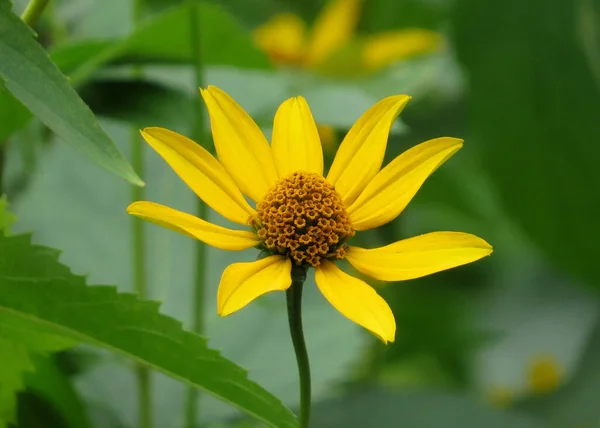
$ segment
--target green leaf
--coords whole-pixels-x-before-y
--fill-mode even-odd
[[[14,221],[16,217],[11,213],[7,209],[8,202],[5,195],[0,196],[0,235],[2,232],[7,233],[9,227]]]
[[[87,415],[84,404],[74,388],[70,379],[60,369],[57,362],[56,356],[50,356],[32,355],[32,360],[35,366],[35,372],[25,374],[25,383],[28,389],[47,400],[52,406],[55,411],[60,414],[70,428],[91,428],[92,425]]]
[[[64,249],[63,260],[77,272],[87,272],[94,283],[117,283],[126,291],[131,285],[131,263],[129,246],[119,244],[131,234],[131,220],[124,212],[131,198],[129,186],[115,178],[71,161],[74,156],[61,146],[56,145],[46,153],[36,178],[22,195],[15,209],[20,218],[17,226],[20,230],[35,229],[38,242]],[[298,405],[298,376],[287,324],[284,293],[271,293],[234,315],[223,318],[216,314],[216,292],[223,269],[231,263],[256,259],[258,251],[230,252],[207,248],[208,261],[205,267],[206,283],[206,301],[204,309],[205,332],[214,348],[222,349],[223,355],[248,370],[250,378],[266,388],[290,406]],[[313,397],[315,401],[331,396],[334,385],[346,379],[349,371],[366,348],[366,340],[374,340],[359,327],[342,316],[325,300],[310,277],[304,295],[304,328],[313,365]],[[147,246],[148,293],[150,297],[164,302],[161,311],[183,321],[185,325],[192,325],[192,287],[196,241],[151,224],[144,224]],[[130,366],[111,358],[104,358],[94,368],[78,376],[77,385],[88,401],[100,403],[114,412],[128,425],[136,425],[136,380]],[[193,214],[197,203],[196,197],[157,154],[147,147],[145,153],[148,182],[146,198]],[[185,399],[185,386],[160,374],[153,376],[153,396],[160,405],[154,408],[155,425],[167,427],[180,425],[181,404]],[[237,417],[235,410],[202,393],[201,412],[198,425]],[[107,128],[115,140],[126,144],[129,130],[126,126],[113,124]],[[223,224],[217,214],[211,213],[207,220]],[[252,99],[244,99],[242,105],[252,111]]]
[[[273,427],[293,427],[297,425],[294,415],[276,398],[256,384],[247,379],[245,371],[207,347],[206,340],[192,333],[184,331],[176,320],[158,313],[159,303],[140,300],[132,294],[119,294],[113,286],[86,287],[84,278],[71,274],[68,268],[58,262],[56,252],[44,247],[32,245],[27,234],[11,237],[0,237],[0,313],[8,319],[25,320],[33,326],[38,325],[44,330],[53,329],[57,334],[98,346],[123,354],[187,383],[204,389]]]
[[[0,364],[0,428],[4,428],[15,419],[16,398],[16,394],[20,391],[24,389],[24,383],[23,376],[25,372],[34,370],[33,364],[31,363],[28,349],[22,344],[7,340],[3,338],[0,327],[0,354],[2,357],[2,364]]]
[[[598,117],[600,110],[600,76],[594,76],[580,38],[580,2],[553,0],[482,2],[478,0],[458,0],[453,26],[456,35],[458,58],[463,63],[470,80],[470,116],[474,135],[481,144],[485,163],[503,199],[502,203],[512,217],[554,264],[597,286],[600,282],[600,272],[596,258],[600,230],[597,226],[600,215],[600,177],[596,160],[600,157]]]
[[[151,126],[157,126],[173,128],[183,128],[194,122],[194,102],[191,96],[183,91],[176,89],[147,80],[113,80],[96,80],[83,86],[80,90],[81,96],[90,106],[98,116],[103,116],[133,123],[140,128]],[[200,97],[199,93],[195,96]]]
[[[31,113],[9,92],[4,88],[4,84],[0,79],[0,116],[2,119],[0,122],[0,146],[2,146],[10,135],[24,127],[32,117]]]
[[[190,27],[189,5],[184,4],[166,10],[141,25],[128,36],[120,40],[90,41],[73,42],[53,50],[52,57],[63,71],[71,75],[73,84],[77,85],[88,79],[100,67],[108,63],[177,64],[188,64],[193,62],[192,37]],[[248,33],[226,12],[218,4],[201,3],[199,10],[200,28],[200,47],[203,63],[207,65],[222,65],[243,68],[256,68],[260,69],[271,68],[266,56],[253,44]]]
[[[468,396],[437,391],[407,392],[394,392],[381,389],[376,389],[357,393],[319,404],[314,408],[311,428],[342,428],[389,427],[394,426],[416,428],[449,427],[474,428],[541,428],[545,426],[530,417],[516,413],[504,412],[490,408]]]
[[[35,40],[31,29],[5,6],[0,5],[0,78],[4,79],[6,88],[35,115],[66,142],[95,163],[137,185],[144,184],[96,121],[93,114],[69,84],[66,78],[51,61],[44,50]]]

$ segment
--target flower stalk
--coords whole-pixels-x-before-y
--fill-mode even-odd
[[[147,297],[146,253],[146,239],[143,221],[138,218],[132,218],[131,247],[133,262],[133,273],[134,289],[138,296],[143,299]],[[153,428],[152,386],[150,369],[146,365],[137,364],[135,368],[138,390],[138,427],[143,428]],[[144,174],[144,147],[138,128],[132,125],[130,131],[131,165],[141,178]],[[144,0],[135,0],[133,4],[133,26],[138,25],[142,17],[144,4]],[[145,198],[145,191],[143,187],[132,185],[131,190],[131,196],[133,201]],[[142,70],[140,66],[134,66],[132,72],[132,79],[139,79],[142,75]]]
[[[31,27],[35,26],[41,15],[44,10],[48,4],[50,0],[31,0],[23,13],[21,18],[25,23]]]
[[[288,318],[291,336],[298,366],[300,385],[300,401],[299,424],[299,428],[306,428],[309,426],[311,407],[311,382],[310,367],[307,349],[304,337],[302,322],[302,296],[303,286],[306,279],[306,268],[298,265],[293,265],[291,273],[292,279],[292,284],[286,291]]]

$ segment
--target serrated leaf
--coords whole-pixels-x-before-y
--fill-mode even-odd
[[[86,157],[105,169],[118,175],[137,185],[144,184],[107,135],[100,127],[93,114],[69,84],[66,78],[52,62],[42,47],[35,41],[32,30],[8,8],[0,4],[0,78],[5,79],[5,87],[36,116],[65,141]]]
[[[69,269],[58,262],[56,253],[48,248],[32,245],[28,234],[9,237],[0,237],[0,313],[15,320],[24,320],[42,327],[54,329],[57,334],[98,346],[123,354],[188,384],[202,388],[273,427],[297,427],[296,418],[278,399],[247,378],[246,372],[207,346],[206,340],[199,336],[183,330],[179,322],[159,313],[157,302],[143,301],[131,294],[117,292],[115,287],[103,286],[87,287],[84,278],[70,273]]]

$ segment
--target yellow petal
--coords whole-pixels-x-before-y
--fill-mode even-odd
[[[253,34],[256,44],[269,55],[273,62],[284,65],[291,64],[299,64],[302,60],[304,55],[305,37],[305,23],[298,16],[288,13],[278,14],[256,29]]]
[[[351,205],[368,183],[377,173],[381,167],[385,153],[389,132],[392,124],[411,98],[406,95],[398,95],[385,98],[366,111],[352,127],[342,142],[338,150],[327,177],[328,181],[335,185],[346,206]]]
[[[314,23],[307,49],[307,66],[315,66],[336,50],[340,48],[351,39],[360,15],[360,0],[329,0]]]
[[[462,147],[463,140],[452,138],[444,137],[428,141],[411,148],[400,155],[384,168],[371,180],[357,199],[347,208],[355,230],[364,230],[374,228],[393,220],[408,204],[428,177],[450,157]]]
[[[318,132],[312,115],[306,100],[302,97],[294,97],[281,104],[275,116],[272,139],[272,150],[280,179],[296,171],[305,171],[323,175],[323,154]]]
[[[255,210],[249,205],[232,179],[220,163],[205,149],[191,140],[175,132],[161,128],[146,128],[141,133],[150,146],[159,154],[194,192],[215,211],[232,221],[241,224],[247,224],[248,217],[255,214]]]
[[[377,34],[367,39],[362,48],[362,60],[365,68],[373,71],[384,67],[392,63],[405,58],[433,51],[438,48],[442,40],[441,36],[435,32],[423,29],[405,29]]]
[[[210,85],[207,89],[201,89],[201,93],[207,106],[211,121],[211,127],[218,158],[235,182],[240,190],[255,201],[260,201],[268,191],[276,183],[277,175],[270,147],[261,130],[247,113],[230,97],[223,91]]]
[[[394,316],[390,308],[383,298],[379,296],[373,288],[363,281],[341,271],[333,262],[325,261],[315,270],[315,279],[320,290],[327,300],[340,312],[349,319],[365,328],[374,334],[385,343],[394,342],[396,326]]]
[[[286,290],[291,284],[291,262],[289,258],[282,256],[274,255],[252,262],[232,264],[226,268],[222,275],[217,294],[217,311],[220,316],[226,316],[241,309],[258,297],[266,293],[277,290]]]
[[[359,271],[373,278],[384,281],[399,281],[417,278],[473,262],[491,254],[493,249],[486,241],[474,235],[457,232],[434,232],[399,241],[384,247],[372,249],[365,249],[351,246],[346,254],[347,260]]]
[[[128,213],[143,219],[180,233],[199,240],[214,247],[225,250],[243,250],[256,246],[259,242],[258,238],[253,232],[233,230],[207,222],[197,217],[171,208],[160,204],[146,201],[139,201],[131,204],[127,209]]]

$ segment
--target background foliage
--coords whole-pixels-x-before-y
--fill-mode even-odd
[[[311,282],[306,286],[305,326],[314,379],[314,427],[534,427],[597,426],[600,366],[598,232],[600,181],[595,170],[600,155],[597,119],[600,113],[600,3],[596,0],[545,0],[486,2],[474,0],[365,0],[357,34],[364,36],[402,28],[429,28],[445,35],[441,51],[402,62],[368,76],[330,75],[274,67],[252,40],[251,31],[276,13],[291,12],[312,23],[325,2],[321,0],[205,0],[199,9],[205,82],[224,88],[268,131],[277,105],[291,95],[305,95],[317,121],[335,127],[338,140],[365,109],[387,94],[406,93],[414,97],[390,135],[387,160],[420,141],[444,135],[465,138],[465,148],[429,180],[399,219],[362,237],[370,247],[433,230],[457,230],[479,234],[496,248],[493,256],[477,264],[401,284],[378,285],[378,290],[392,306],[399,326],[395,344],[385,347],[343,318],[326,303]],[[235,316],[219,319],[215,310],[215,291],[222,268],[233,261],[231,254],[209,249],[204,270],[208,286],[204,315],[206,339],[191,332],[194,242],[151,225],[145,225],[148,299],[135,297],[130,238],[132,225],[124,210],[131,198],[131,183],[140,180],[127,161],[133,158],[129,142],[132,129],[162,125],[191,136],[198,96],[191,67],[192,47],[187,5],[170,0],[146,0],[139,25],[134,25],[134,1],[52,1],[33,32],[18,18],[27,2],[0,0],[0,172],[0,284],[0,427],[132,427],[138,425],[135,367],[139,361],[152,366],[153,416],[157,427],[182,427],[186,384],[201,387],[198,427],[296,426],[297,378],[282,295],[268,295]],[[196,198],[158,157],[148,149],[143,160],[148,199],[193,212]],[[331,161],[336,141],[326,154]],[[212,221],[225,222],[210,212]]]

